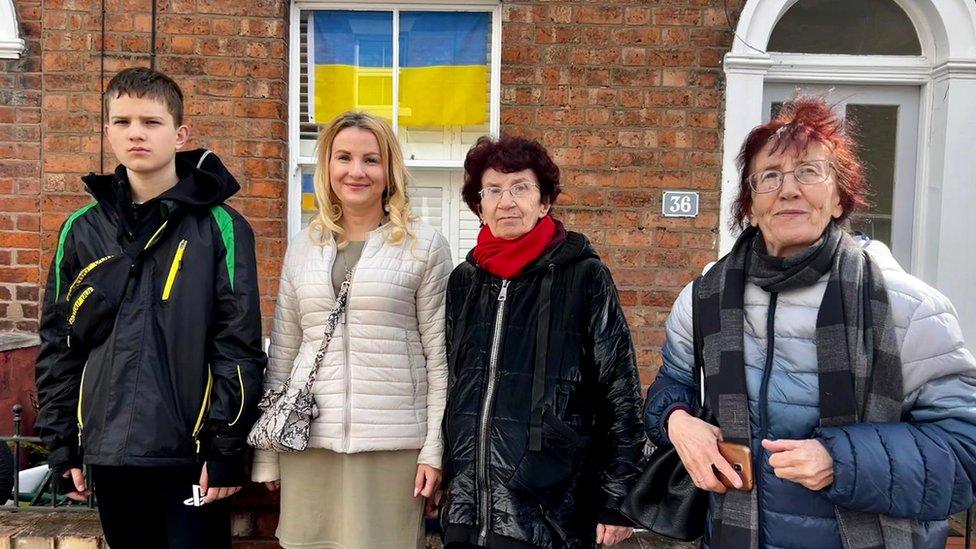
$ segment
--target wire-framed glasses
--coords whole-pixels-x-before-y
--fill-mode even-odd
[[[503,189],[499,187],[486,187],[482,189],[478,193],[483,201],[490,202],[495,202],[499,201],[505,192],[509,192],[514,200],[518,200],[521,197],[528,196],[533,189],[539,186],[529,182],[521,182],[511,186],[507,189]]]
[[[749,175],[747,180],[753,192],[761,194],[775,191],[781,188],[787,173],[792,173],[799,184],[806,185],[814,185],[822,183],[829,177],[832,165],[829,160],[823,159],[821,160],[811,160],[799,164],[791,171],[784,172],[779,170],[771,169],[762,170]]]

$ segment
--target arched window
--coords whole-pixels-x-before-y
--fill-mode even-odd
[[[24,40],[19,37],[19,26],[16,11],[14,6],[12,0],[0,0],[0,59],[18,59],[26,48]]]
[[[921,47],[915,27],[904,11],[891,0],[801,0],[790,8],[777,24],[769,40],[768,51],[793,53],[871,55],[921,55]]]

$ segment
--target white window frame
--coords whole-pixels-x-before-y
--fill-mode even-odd
[[[19,24],[16,9],[12,0],[0,0],[0,59],[19,59],[26,50],[26,44],[19,34]]]
[[[729,228],[731,205],[738,192],[738,174],[734,160],[748,132],[761,123],[764,82],[830,82],[860,84],[920,85],[920,115],[913,239],[911,264],[903,267],[941,290],[958,306],[976,301],[976,289],[967,273],[976,272],[976,254],[972,254],[972,235],[976,233],[976,217],[971,213],[976,204],[976,185],[972,185],[972,174],[976,172],[976,156],[971,145],[976,141],[976,63],[976,5],[970,0],[895,0],[915,26],[922,49],[922,56],[785,54],[763,51],[777,22],[798,0],[747,0],[739,19],[732,49],[724,58],[726,85],[719,254],[729,252],[737,234]],[[976,340],[976,315],[963,313],[961,320],[964,333],[970,342]]]
[[[300,157],[300,92],[299,88],[301,63],[300,54],[301,46],[300,23],[301,11],[312,10],[392,11],[398,10],[443,11],[477,11],[491,14],[491,43],[489,85],[489,133],[493,136],[499,135],[500,128],[501,22],[501,3],[497,0],[467,0],[463,2],[440,0],[389,2],[362,1],[354,2],[328,2],[293,0],[290,11],[288,136],[289,150],[287,229],[289,238],[301,231],[301,167],[315,164],[315,157]],[[442,211],[447,218],[444,225],[449,229],[444,235],[449,241],[453,250],[457,250],[460,238],[459,230],[461,210],[467,208],[460,196],[460,184],[456,182],[451,188],[445,189]],[[406,159],[405,164],[410,168],[457,170],[463,167],[463,160],[416,160]],[[394,16],[394,58],[398,57],[397,20]],[[393,122],[394,130],[398,128],[397,111],[398,101],[394,100]]]

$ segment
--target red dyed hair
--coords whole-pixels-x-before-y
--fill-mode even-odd
[[[752,204],[752,191],[748,183],[752,160],[767,144],[772,143],[772,152],[790,151],[795,155],[802,154],[813,141],[820,142],[828,149],[836,176],[843,213],[837,222],[843,224],[853,212],[868,206],[864,167],[856,153],[857,145],[851,125],[845,118],[836,114],[821,97],[798,96],[784,104],[778,115],[768,123],[752,130],[744,142],[737,159],[740,175],[740,186],[738,195],[732,206],[732,227],[744,227]]]

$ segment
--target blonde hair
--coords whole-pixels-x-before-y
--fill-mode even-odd
[[[362,112],[348,111],[338,116],[322,129],[317,140],[317,163],[314,175],[314,189],[319,211],[311,221],[310,228],[320,232],[319,244],[324,243],[330,232],[340,236],[344,231],[341,222],[343,214],[340,200],[331,188],[329,167],[334,139],[339,132],[347,128],[358,128],[371,132],[375,137],[379,146],[381,163],[386,170],[386,187],[383,197],[383,205],[394,227],[388,239],[391,245],[398,245],[408,236],[413,236],[407,228],[413,217],[407,193],[408,174],[400,145],[389,124],[381,118]]]

